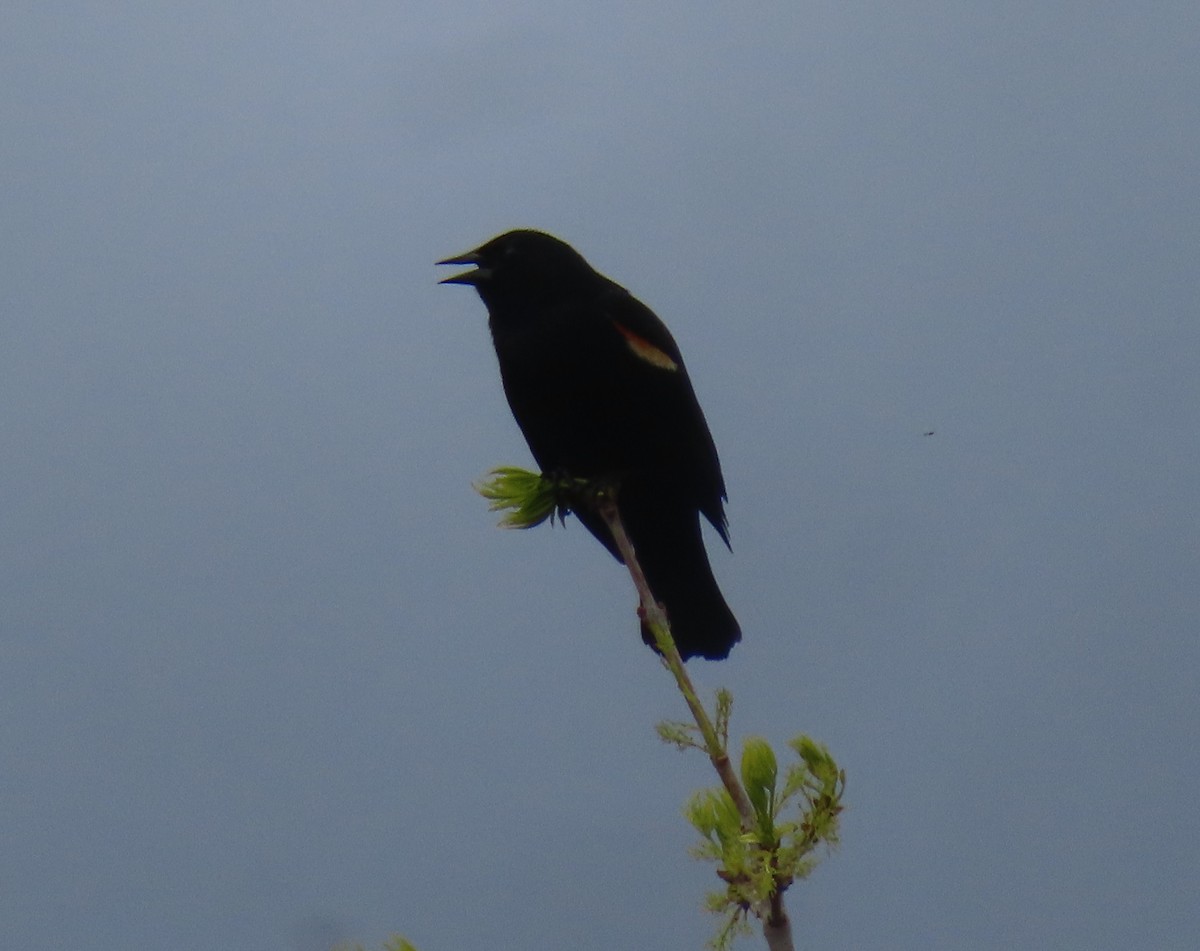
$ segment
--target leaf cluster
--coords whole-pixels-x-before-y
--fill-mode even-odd
[[[705,753],[709,752],[700,729],[697,725],[680,721],[665,721],[658,724],[656,729],[661,740],[675,746],[680,750],[695,749]],[[719,688],[716,692],[716,700],[712,719],[720,750],[727,748],[729,728],[733,699],[732,695],[726,688]]]
[[[540,474],[517,467],[503,466],[491,470],[486,479],[474,485],[475,490],[489,502],[489,510],[505,512],[499,523],[501,527],[527,529],[556,518],[562,523],[571,510],[586,502],[589,493],[602,492],[604,486],[597,486],[588,480],[563,474],[547,473]]]
[[[748,913],[769,906],[796,880],[806,877],[817,864],[816,850],[823,844],[828,848],[837,844],[845,776],[824,746],[802,734],[788,744],[798,758],[781,772],[772,747],[761,737],[748,737],[743,744],[740,775],[754,813],[753,827],[749,829],[726,788],[716,787],[698,791],[685,806],[684,815],[703,838],[691,851],[697,858],[714,862],[725,889],[707,895],[706,908],[726,918],[713,944],[720,948],[727,947],[735,934],[746,929]]]

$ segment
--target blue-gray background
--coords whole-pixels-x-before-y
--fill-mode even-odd
[[[516,225],[555,231],[657,310],[679,338],[725,463],[735,553],[714,552],[716,570],[747,635],[727,664],[693,666],[706,690],[725,683],[737,696],[735,730],[783,740],[802,730],[829,744],[850,775],[843,847],[790,896],[801,946],[908,949],[1194,949],[1199,930],[1200,616],[1200,7],[1190,2],[774,2],[744,6],[685,3],[143,3],[7,3],[0,15],[0,440],[0,941],[6,947],[306,951],[402,931],[426,951],[442,948],[698,948],[712,927],[698,906],[712,872],[688,860],[679,803],[710,776],[702,762],[659,745],[652,724],[683,711],[635,628],[633,594],[623,573],[580,528],[503,533],[469,485],[493,464],[529,461],[503,400],[480,303],[468,289],[437,287],[433,261]]]

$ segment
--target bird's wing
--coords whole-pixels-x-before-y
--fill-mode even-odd
[[[679,349],[665,325],[650,309],[617,285],[613,285],[601,300],[601,310],[620,334],[633,354],[652,366],[668,371],[679,371],[683,364]]]
[[[631,352],[649,366],[678,377],[678,385],[666,388],[674,395],[675,411],[673,415],[687,430],[677,434],[679,447],[690,457],[685,463],[690,466],[698,491],[697,503],[701,511],[729,546],[727,521],[722,502],[726,497],[726,491],[714,442],[696,397],[679,349],[668,329],[653,311],[618,285],[612,284],[602,297],[600,310],[618,332]]]

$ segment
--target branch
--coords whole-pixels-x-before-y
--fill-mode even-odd
[[[653,596],[619,514],[615,490],[603,487],[593,493],[594,510],[605,520],[632,578],[640,600],[639,612],[653,633],[664,664],[673,675],[702,736],[704,749],[741,817],[743,832],[753,832],[757,821],[755,812],[745,789],[737,776],[724,745],[707,711],[698,697],[670,631],[668,619],[662,607]],[[755,909],[763,924],[763,934],[770,951],[793,951],[794,947],[789,919],[781,896],[785,886],[774,889],[768,902]]]
[[[670,632],[668,619],[662,607],[653,596],[631,543],[626,533],[616,505],[615,492],[609,488],[595,492],[595,509],[605,522],[611,533],[630,573],[640,600],[640,613],[653,633],[664,664],[673,675],[701,734],[705,751],[737,808],[745,830],[752,830],[755,820],[754,810],[738,778],[713,722],[699,699]]]

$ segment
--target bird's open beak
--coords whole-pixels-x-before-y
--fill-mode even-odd
[[[472,251],[436,262],[439,265],[453,264],[458,265],[475,265],[476,269],[457,274],[438,282],[442,284],[454,284],[475,285],[481,280],[489,277],[490,271],[480,266],[481,262],[480,255],[476,251]]]

